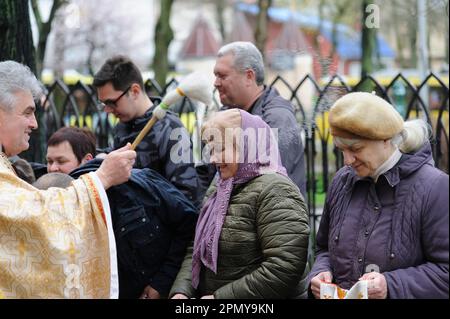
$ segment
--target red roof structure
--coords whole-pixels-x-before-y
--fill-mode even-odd
[[[291,19],[284,23],[282,30],[280,34],[276,39],[274,49],[288,51],[292,53],[301,53],[305,54],[310,52],[310,46],[303,33],[298,26],[294,20],[295,19]]]
[[[198,58],[205,57],[216,56],[217,52],[219,48],[219,45],[212,32],[206,20],[200,15],[199,15],[196,21],[193,26],[190,34],[187,39],[186,39],[180,52],[180,59],[193,58]]]
[[[227,43],[238,41],[246,41],[255,43],[253,30],[246,17],[244,13],[241,11],[234,10],[234,14],[233,23],[233,27],[227,38]]]

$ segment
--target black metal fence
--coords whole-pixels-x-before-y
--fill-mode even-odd
[[[307,201],[310,212],[312,234],[315,235],[322,210],[325,195],[333,175],[343,164],[342,156],[333,145],[327,122],[328,110],[335,100],[346,93],[369,88],[395,106],[405,119],[423,118],[432,126],[433,135],[431,140],[436,166],[449,173],[449,99],[448,76],[446,82],[433,73],[418,83],[413,83],[400,73],[386,83],[381,83],[370,75],[351,86],[339,75],[332,76],[326,83],[320,83],[309,75],[300,80],[294,87],[281,76],[276,77],[269,85],[274,86],[288,99],[292,102],[301,129],[307,168]],[[114,119],[98,109],[96,94],[92,86],[78,82],[73,85],[68,85],[58,80],[49,86],[44,103],[45,109],[43,116],[45,140],[61,126],[77,126],[90,128],[98,137],[98,147],[102,148],[108,146],[112,139],[112,130],[115,124]],[[173,107],[194,138],[198,115],[196,103],[185,98],[178,104]],[[178,84],[174,78],[162,89],[154,80],[148,80],[145,84],[147,94],[153,99],[157,99]],[[308,102],[307,107],[300,93],[307,87],[312,98]],[[219,108],[220,104],[216,98],[213,104],[207,112]],[[423,92],[427,97],[424,101]]]

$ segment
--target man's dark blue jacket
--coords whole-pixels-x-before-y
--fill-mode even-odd
[[[167,295],[183,261],[187,247],[193,238],[198,215],[194,206],[180,191],[154,170],[146,169],[133,169],[129,181],[123,184],[109,188],[107,192],[111,211],[118,256],[119,284],[119,298],[138,298],[148,284],[158,291],[163,298]],[[75,170],[70,175],[76,178],[85,173],[96,170],[100,166],[101,160],[95,159]]]

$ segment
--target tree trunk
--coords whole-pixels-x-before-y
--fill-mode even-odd
[[[417,68],[418,66],[417,44],[417,37],[418,33],[417,18],[415,19],[409,19],[408,22],[408,36],[410,52],[410,57],[408,65],[409,68]]]
[[[93,76],[95,75],[94,64],[94,55],[96,47],[95,48],[95,43],[91,42],[89,42],[88,45],[88,57],[86,62],[86,66],[88,71],[91,76]]]
[[[35,53],[32,36],[32,31],[30,21],[28,6],[28,0],[0,0],[0,61],[9,60],[13,60],[28,66],[36,74],[36,68]],[[32,132],[30,140],[30,148],[25,152],[19,155],[29,161],[37,161],[42,162],[45,149],[44,140],[45,129],[43,131],[42,122],[43,110],[39,105],[39,101],[36,101],[38,106],[36,112],[36,116],[40,129]]]
[[[155,54],[153,60],[153,69],[155,73],[155,79],[163,89],[165,87],[167,74],[169,70],[168,50],[170,43],[173,39],[173,32],[170,25],[171,7],[172,9],[173,0],[160,0],[161,10],[160,15],[155,28]]]
[[[215,0],[216,14],[217,21],[219,29],[222,39],[222,43],[225,41],[226,37],[225,26],[224,17],[225,5],[225,1],[223,0]]]
[[[63,79],[64,75],[64,67],[66,60],[66,50],[67,44],[71,41],[65,37],[65,33],[66,35],[67,29],[64,23],[64,16],[58,15],[55,22],[60,26],[54,30],[54,41],[53,52],[54,56],[53,60],[54,62],[52,67],[55,79]]]
[[[5,60],[14,60],[29,66],[32,71],[36,71],[35,53],[33,44],[32,33],[29,16],[28,5],[28,0],[0,0],[0,61]]]
[[[49,35],[51,31],[51,27],[57,11],[61,6],[68,1],[62,0],[54,0],[52,6],[49,17],[47,21],[43,23],[37,0],[31,0],[32,9],[35,17],[38,29],[38,43],[36,53],[36,72],[39,76],[42,73],[45,57],[46,48],[48,40]]]
[[[319,37],[322,33],[323,27],[324,16],[325,0],[320,0],[318,6],[318,12],[319,24],[317,30],[317,35],[313,37],[313,42],[315,51],[317,55],[317,59],[319,66],[320,70],[320,74],[319,77],[323,77],[327,75],[327,71],[328,71],[327,67],[328,63],[327,63],[320,46]]]
[[[444,43],[447,43],[447,45],[445,45],[445,60],[448,65],[449,57],[449,44],[448,46],[449,40],[449,1],[447,0],[445,2],[445,8],[446,13],[445,15],[444,13],[444,18],[446,14],[447,15],[447,18],[445,19],[443,31],[444,35]]]
[[[272,0],[258,0],[259,12],[257,17],[257,21],[255,33],[255,40],[257,48],[260,50],[264,59],[265,50],[265,46],[267,38],[268,22],[268,11],[272,3]]]
[[[317,53],[317,57],[319,64],[320,72],[319,76],[324,77],[331,74],[331,71],[337,71],[339,69],[333,70],[330,68],[333,64],[339,43],[338,42],[338,25],[341,21],[345,15],[347,11],[351,9],[351,2],[355,0],[346,0],[348,1],[334,2],[333,3],[336,12],[332,18],[331,46],[331,50],[328,52],[324,52],[319,42],[319,36],[314,37],[314,42],[315,50]],[[318,4],[319,22],[318,31],[318,35],[323,36],[322,32],[324,23],[324,14],[327,7],[332,4],[328,1],[324,0],[320,0]]]
[[[375,28],[367,26],[367,20],[370,14],[366,10],[367,6],[374,2],[371,0],[364,0],[362,6],[363,13],[362,26],[362,37],[361,44],[362,48],[361,67],[361,80],[373,72],[373,61],[375,46]],[[373,83],[364,82],[368,85],[361,85],[361,90],[366,91],[370,91]]]
[[[392,2],[391,13],[391,21],[393,25],[391,29],[393,31],[396,42],[396,46],[397,60],[401,68],[406,68],[406,60],[404,56],[404,46],[405,48],[404,41],[404,37],[401,32],[401,24],[405,22],[403,22],[401,16],[399,13],[399,7],[395,0]]]
[[[445,43],[448,43],[449,41],[449,35],[448,37],[449,31],[448,33],[449,28],[448,15],[446,20],[445,18]],[[449,57],[449,49],[447,44],[445,47],[445,61],[447,61],[448,63]]]

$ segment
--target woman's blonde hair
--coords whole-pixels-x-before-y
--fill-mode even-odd
[[[206,142],[210,142],[212,140],[208,138],[212,135],[209,133],[215,130],[219,130],[223,137],[224,136],[225,130],[231,128],[231,129],[240,128],[242,124],[242,121],[239,109],[229,109],[229,110],[217,112],[212,115],[202,126],[201,131],[202,140]]]
[[[431,135],[431,130],[430,125],[421,119],[415,119],[415,120],[404,121],[404,126],[402,131],[391,139],[391,143],[395,146],[397,146],[402,153],[411,153],[416,151],[422,147],[429,139]]]
[[[202,126],[201,133],[202,133],[201,138],[207,146],[204,150],[208,152],[206,153],[202,153],[202,157],[206,159],[208,153],[214,150],[214,152],[219,152],[221,153],[224,148],[226,150],[225,155],[225,162],[234,162],[239,160],[240,140],[240,131],[242,120],[240,112],[238,109],[229,109],[231,110],[221,111],[216,113],[209,118]]]

